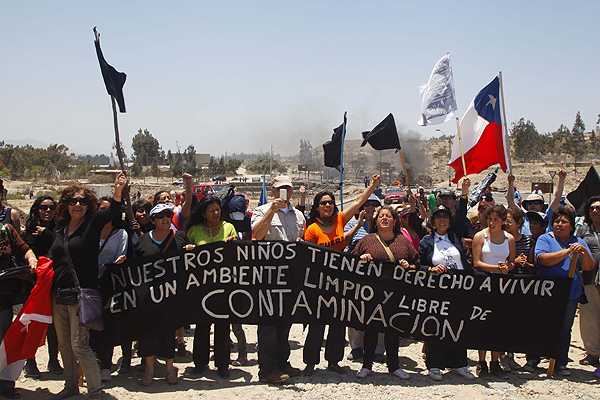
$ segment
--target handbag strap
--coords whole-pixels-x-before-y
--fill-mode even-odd
[[[64,243],[65,253],[68,265],[69,270],[73,276],[75,287],[80,290],[80,284],[77,275],[74,268],[74,264],[71,257],[69,247],[69,236],[67,232],[68,227],[64,227]]]
[[[388,257],[391,262],[395,262],[396,260],[391,250],[387,244],[383,241],[377,233],[375,235],[383,247],[388,256]]]
[[[175,236],[171,230],[168,238],[164,243],[164,244],[161,249],[160,253],[163,254],[167,251],[171,244],[174,239],[174,235]]]

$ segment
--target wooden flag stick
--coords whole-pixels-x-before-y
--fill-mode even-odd
[[[121,146],[118,123],[118,116],[116,106],[116,102],[114,96],[111,96],[112,109],[113,115],[113,123],[115,135],[115,143],[117,155],[119,162],[120,169],[126,174],[127,172],[124,160],[123,150]],[[131,203],[130,194],[130,187],[128,183],[124,189],[123,198],[125,206],[125,211],[130,223],[131,222],[134,221],[134,217]]]
[[[570,265],[568,274],[568,278],[572,280],[575,275],[577,263],[579,256],[580,255],[576,254],[572,256],[571,255]],[[549,365],[547,371],[547,376],[549,377],[553,377],[555,373],[556,365],[556,359],[552,357],[549,361]],[[571,284],[573,284],[572,282],[571,280]]]

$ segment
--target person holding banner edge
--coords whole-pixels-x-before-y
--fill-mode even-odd
[[[378,175],[373,175],[370,184],[358,197],[355,203],[343,211],[338,212],[333,193],[324,191],[317,194],[314,199],[310,213],[309,224],[304,234],[304,240],[342,252],[346,246],[347,239],[353,236],[360,224],[351,231],[344,233],[344,227],[373,193],[382,180]],[[343,358],[345,341],[345,327],[341,324],[330,324],[328,332],[325,350],[325,358],[328,362],[328,370],[342,374],[347,370],[338,365]],[[312,375],[316,366],[320,361],[320,351],[325,328],[322,324],[313,323],[308,325],[308,331],[305,341],[303,352],[303,360],[306,365],[304,374],[308,376]],[[365,214],[363,209],[363,215],[362,220]]]
[[[432,233],[421,239],[419,250],[421,268],[425,268],[431,273],[451,273],[458,270],[472,273],[472,267],[462,243],[461,237],[455,231],[451,211],[441,205],[433,212],[431,219]],[[467,350],[464,346],[447,344],[442,344],[434,339],[426,342],[427,348],[426,365],[428,369],[428,376],[432,379],[438,381],[443,379],[442,370],[448,368],[453,370],[459,375],[468,379],[476,378],[468,369]]]
[[[358,256],[364,261],[387,261],[395,263],[406,269],[415,269],[418,262],[418,254],[411,243],[401,234],[398,223],[399,216],[391,206],[384,206],[378,210],[375,216],[375,224],[371,229],[371,233],[359,241],[352,253]],[[400,367],[398,355],[399,343],[399,335],[394,329],[387,329],[384,333],[384,338],[386,353],[386,358],[389,374],[404,380],[409,379],[410,375]],[[367,326],[364,335],[364,347],[363,366],[356,375],[360,378],[364,378],[371,374],[379,333]]]
[[[571,330],[574,320],[578,303],[584,295],[584,291],[581,274],[581,270],[590,271],[595,268],[596,263],[586,242],[582,239],[575,236],[575,212],[571,207],[561,206],[554,213],[552,217],[552,232],[541,235],[536,242],[535,251],[535,258],[538,276],[550,278],[567,278],[569,274],[571,257],[579,257],[576,274],[572,278],[569,300],[566,306],[564,321],[561,330],[556,372],[561,376],[569,376],[570,372],[567,366],[571,335]],[[527,370],[535,369],[540,359],[528,354]]]

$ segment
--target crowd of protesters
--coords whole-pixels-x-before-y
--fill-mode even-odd
[[[415,194],[408,188],[406,199],[390,205],[376,195],[381,177],[364,178],[365,189],[351,205],[339,210],[332,191],[317,192],[308,210],[303,186],[296,207],[293,181],[285,175],[272,179],[270,201],[250,211],[248,198],[232,189],[222,198],[209,196],[198,202],[192,192],[192,176],[184,174],[185,191],[182,197],[159,190],[151,200],[139,198],[132,205],[132,215],[128,219],[121,199],[128,180],[122,172],[115,179],[113,198],[99,198],[83,184],[66,187],[58,199],[43,195],[34,200],[24,230],[20,227],[17,213],[0,202],[0,270],[24,264],[36,269],[37,257],[46,256],[54,261],[53,321],[48,330],[48,372],[64,376],[64,389],[54,397],[61,400],[78,394],[84,379],[89,398],[101,398],[103,385],[112,378],[113,344],[109,322],[100,330],[79,324],[79,304],[73,291],[85,288],[98,288],[106,265],[124,263],[128,258],[153,256],[172,251],[191,251],[197,246],[220,241],[244,239],[261,240],[307,241],[371,261],[389,261],[407,269],[421,269],[437,274],[464,271],[468,273],[523,274],[554,278],[568,276],[571,258],[577,256],[577,265],[560,335],[560,350],[556,373],[568,377],[568,352],[576,309],[580,308],[580,330],[586,353],[580,364],[600,367],[600,278],[597,272],[600,255],[600,196],[587,199],[581,222],[572,206],[565,204],[562,197],[566,173],[561,170],[556,191],[548,208],[542,195],[534,192],[523,200],[514,187],[514,176],[508,177],[507,207],[497,204],[489,191],[479,198],[472,216],[468,212],[469,179],[463,179],[460,195],[448,188],[427,195],[421,188]],[[386,362],[390,374],[399,379],[410,379],[412,374],[401,368],[399,361],[399,335],[391,329],[381,333],[367,327],[364,332],[331,322],[327,328],[324,356],[328,370],[337,374],[349,374],[349,368],[340,366],[346,352],[346,336],[350,342],[349,360],[363,363],[356,375],[363,379],[372,373],[374,362]],[[316,375],[326,326],[319,323],[308,323],[303,350],[303,369],[290,365],[289,322],[271,321],[257,325],[259,381],[274,384],[282,383],[298,375]],[[432,340],[424,342],[423,349],[428,375],[434,381],[442,380],[447,369],[469,380],[488,375],[501,376],[516,368],[536,372],[541,356],[527,353],[525,366],[517,364],[512,353],[491,352],[489,364],[486,352],[480,350],[476,370],[469,370],[466,347]],[[248,365],[246,338],[243,325],[203,320],[195,322],[192,353],[195,374],[203,374],[209,367],[212,329],[214,364],[221,379],[228,379],[230,365]],[[156,326],[134,342],[121,343],[123,357],[118,374],[130,375],[133,352],[142,358],[143,385],[153,384],[157,357],[166,361],[166,382],[175,386],[180,379],[175,357],[188,354],[183,336],[190,326],[174,327]],[[23,302],[23,298],[0,296],[0,337],[5,333],[13,318],[13,306]],[[13,381],[0,381],[0,394],[10,399],[20,397]],[[29,359],[24,370],[26,377],[41,378],[36,359]],[[231,361],[231,330],[237,340],[238,360]],[[600,378],[600,368],[594,372]]]

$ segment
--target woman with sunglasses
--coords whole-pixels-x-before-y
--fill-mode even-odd
[[[102,388],[99,367],[94,353],[89,344],[89,328],[79,324],[79,303],[70,296],[64,296],[76,287],[97,289],[99,285],[98,272],[98,261],[100,233],[105,224],[120,217],[120,207],[122,192],[128,180],[122,172],[115,178],[114,193],[110,208],[98,212],[96,195],[88,188],[79,184],[66,187],[61,194],[58,210],[58,219],[54,241],[48,253],[54,262],[55,274],[53,289],[53,320],[56,330],[60,352],[64,365],[65,387],[54,397],[58,399],[70,397],[78,394],[79,369],[78,364],[83,368],[90,398],[100,398]]]
[[[57,206],[55,200],[50,196],[44,195],[36,198],[30,209],[29,215],[26,221],[25,231],[22,237],[25,241],[38,257],[43,256],[48,256],[49,251],[54,241],[55,232],[54,234],[56,210]],[[50,373],[55,375],[62,374],[63,370],[58,360],[58,344],[54,325],[50,323],[47,333],[47,337],[49,358],[47,368]],[[39,379],[41,375],[36,363],[35,358],[27,361],[24,369],[26,377],[35,379]]]
[[[363,261],[386,262],[396,263],[405,269],[414,269],[418,261],[418,254],[411,243],[400,233],[397,214],[391,206],[384,206],[376,212],[374,225],[370,228],[372,232],[359,241],[354,249],[352,254],[359,256]],[[388,370],[390,374],[401,379],[409,379],[410,375],[400,367],[398,355],[399,343],[399,335],[394,329],[384,331],[384,338]],[[364,351],[363,364],[357,375],[360,378],[364,378],[371,373],[378,339],[378,332],[367,326],[364,336]]]
[[[194,245],[202,245],[222,241],[236,240],[237,233],[233,225],[223,220],[221,201],[217,197],[209,196],[200,202],[192,213],[186,232],[188,240]],[[230,352],[230,324],[228,320],[214,322],[214,362],[219,375],[223,378],[229,377]],[[204,372],[208,368],[210,349],[210,333],[211,323],[206,321],[198,321],[195,328],[193,348],[193,358],[195,366],[195,372],[199,374]]]
[[[176,344],[174,332],[177,327],[161,324],[159,318],[155,318],[154,328],[148,331],[139,338],[139,355],[144,359],[144,376],[141,384],[148,386],[152,384],[154,376],[154,368],[157,356],[165,360],[167,368],[167,383],[173,385],[178,383],[178,369],[173,365]],[[150,210],[150,219],[155,228],[141,237],[134,250],[134,257],[149,257],[181,251],[185,245],[189,243],[182,232],[175,233],[171,228],[171,220],[173,216],[174,205],[170,203],[159,203]]]
[[[308,225],[304,233],[304,240],[342,252],[347,244],[347,239],[352,237],[361,225],[356,225],[353,230],[345,233],[343,228],[353,216],[358,213],[361,207],[382,181],[378,175],[374,175],[369,186],[358,197],[356,202],[342,212],[338,212],[333,193],[326,191],[322,191],[315,196],[309,216]],[[329,325],[325,351],[325,358],[328,363],[328,370],[341,374],[347,371],[338,364],[344,357],[345,335],[345,329],[342,324],[337,323]],[[308,329],[308,333],[306,337],[303,352],[303,360],[306,365],[304,374],[309,376],[313,374],[315,367],[320,361],[320,352],[324,334],[325,325],[317,323],[310,323]],[[363,209],[363,218],[365,214]]]

